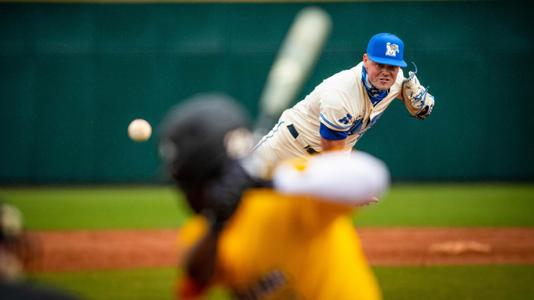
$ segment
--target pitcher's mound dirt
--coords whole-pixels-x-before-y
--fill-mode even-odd
[[[534,228],[380,228],[359,229],[364,249],[371,264],[376,265],[422,265],[445,264],[534,264]]]
[[[422,265],[445,264],[534,264],[534,228],[368,228],[359,230],[363,247],[371,265]],[[38,258],[31,265],[32,271],[64,271],[110,269],[122,269],[148,267],[166,267],[176,265],[182,254],[177,243],[177,230],[116,230],[94,231],[30,231],[30,236],[38,245]]]

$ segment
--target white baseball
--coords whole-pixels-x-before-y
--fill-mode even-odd
[[[151,135],[152,131],[152,127],[151,126],[146,120],[142,119],[135,119],[129,124],[128,129],[128,134],[130,138],[134,141],[139,142],[143,142],[149,139]]]

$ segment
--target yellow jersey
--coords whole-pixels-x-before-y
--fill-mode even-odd
[[[246,192],[238,209],[220,236],[218,247],[217,281],[223,285],[231,288],[241,299],[352,299],[381,299],[379,288],[362,251],[359,239],[352,222],[350,213],[354,207],[337,203],[327,202],[305,196],[285,195],[270,189],[257,189]],[[190,245],[203,232],[206,225],[196,219],[182,230],[182,241]]]

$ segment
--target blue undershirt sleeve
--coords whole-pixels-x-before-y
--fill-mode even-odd
[[[320,133],[321,137],[327,140],[342,140],[347,138],[348,134],[347,132],[340,131],[336,131],[329,128],[323,124],[321,122],[320,127]]]

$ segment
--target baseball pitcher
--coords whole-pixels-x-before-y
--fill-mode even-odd
[[[274,166],[279,162],[292,157],[300,157],[331,150],[350,150],[367,130],[377,122],[394,99],[401,99],[411,115],[419,119],[423,119],[430,115],[434,106],[434,98],[419,82],[414,71],[406,79],[401,68],[408,66],[404,60],[404,44],[401,39],[391,33],[380,33],[373,36],[370,40],[362,61],[351,69],[342,71],[326,79],[301,101],[291,108],[284,111],[278,122],[268,134],[264,136],[245,160],[243,165],[247,172],[253,176],[266,179],[271,177]]]

